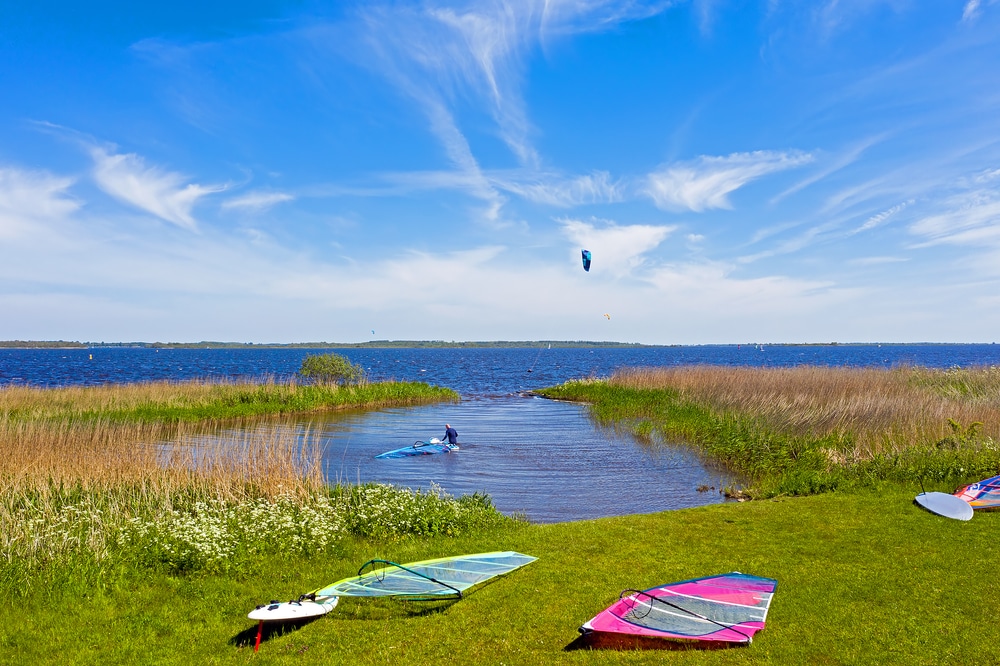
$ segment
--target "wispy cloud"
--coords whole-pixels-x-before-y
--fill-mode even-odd
[[[558,220],[562,226],[563,234],[574,243],[574,253],[582,249],[589,249],[593,254],[592,272],[599,273],[605,271],[615,276],[624,276],[645,262],[644,255],[659,246],[676,228],[675,226],[647,225],[620,225],[607,221],[586,222],[581,220],[564,218]]]
[[[467,175],[470,195],[487,202],[487,218],[498,219],[504,200],[484,173],[462,128],[459,110],[468,98],[480,102],[492,118],[497,134],[525,170],[540,170],[542,161],[532,141],[533,130],[522,91],[527,58],[544,42],[563,35],[611,29],[624,22],[660,13],[674,2],[613,2],[609,0],[539,0],[524,2],[474,0],[454,7],[431,3],[417,6],[369,7],[361,12],[360,32],[363,56],[355,55],[363,65],[378,72],[402,94],[416,101],[452,165]],[[571,201],[607,197],[610,184],[597,173],[569,183],[501,183],[525,198],[554,205],[571,205]]]
[[[1000,241],[1000,195],[992,191],[976,191],[951,197],[943,204],[941,212],[923,218],[913,223],[910,227],[911,232],[926,239],[922,246],[946,243],[963,245],[987,242],[995,243]]]
[[[840,154],[835,156],[832,160],[817,172],[811,175],[772,198],[771,203],[774,204],[795,193],[823,180],[832,174],[843,169],[858,160],[867,149],[885,140],[888,134],[884,133],[866,139],[851,146]]]
[[[590,174],[574,177],[565,177],[558,174],[539,172],[496,173],[492,172],[486,175],[496,187],[536,203],[562,207],[570,207],[591,203],[612,203],[624,200],[626,192],[626,185],[621,180],[613,180],[608,172],[598,171]]]
[[[224,185],[206,186],[190,183],[187,177],[179,173],[166,171],[154,166],[146,166],[145,161],[139,155],[112,153],[100,146],[92,146],[90,152],[94,165],[93,176],[99,187],[113,197],[153,214],[164,220],[193,231],[197,229],[197,224],[192,215],[192,209],[199,199],[209,194],[226,190]]]
[[[797,151],[782,152],[776,151],[757,151],[748,153],[735,153],[725,157],[703,156],[694,161],[669,165],[649,175],[644,192],[650,197],[659,208],[666,210],[688,210],[699,212],[712,208],[732,208],[727,195],[750,182],[767,174],[797,167],[809,162],[813,159],[812,155]]]
[[[0,167],[0,238],[10,238],[21,235],[35,222],[61,218],[75,211],[80,207],[80,203],[69,196],[67,191],[74,182],[72,178],[56,176],[48,172]]]
[[[276,192],[257,191],[248,193],[242,196],[226,200],[220,205],[224,210],[239,209],[245,209],[259,211],[268,209],[278,204],[294,200],[294,196],[286,193]]]
[[[854,235],[874,228],[881,225],[888,219],[914,203],[915,199],[910,199],[881,212],[871,216],[861,225],[855,229],[851,230],[847,235]]]
[[[980,0],[968,0],[963,10],[962,19],[964,21],[968,21],[973,19],[977,16],[980,4]]]
[[[962,18],[962,22],[972,22],[978,19],[982,14],[984,3],[980,0],[968,0],[963,9]],[[987,0],[986,5],[991,6],[998,4],[1000,4],[1000,0]]]
[[[895,256],[871,256],[869,257],[861,257],[848,260],[849,264],[861,266],[871,266],[898,263],[909,261],[909,259],[905,257]]]

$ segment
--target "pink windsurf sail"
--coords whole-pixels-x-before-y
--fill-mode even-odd
[[[586,636],[592,634],[614,634],[644,637],[655,637],[676,641],[718,643],[750,643],[754,634],[764,628],[766,616],[777,585],[776,580],[748,575],[737,572],[723,574],[677,582],[642,591],[628,590],[622,592],[620,599],[581,627],[580,632]]]
[[[968,503],[973,509],[982,510],[1000,510],[1000,475],[998,475],[960,488],[954,494]]]

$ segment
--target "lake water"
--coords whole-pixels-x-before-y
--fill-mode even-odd
[[[724,501],[718,490],[734,480],[682,446],[645,442],[594,424],[584,406],[535,398],[528,391],[577,378],[608,375],[618,367],[699,364],[766,366],[820,365],[889,367],[904,364],[943,367],[1000,364],[1000,348],[996,345],[940,345],[749,345],[636,348],[401,349],[334,349],[365,367],[371,379],[417,380],[453,388],[462,394],[462,403],[364,412],[337,413],[296,420],[287,426],[306,430],[322,438],[326,448],[324,466],[330,481],[375,481],[425,489],[434,484],[455,495],[479,491],[488,493],[501,511],[523,513],[538,523],[667,510]],[[75,350],[0,349],[0,386],[14,384],[47,386],[88,385],[156,380],[288,378],[294,374],[305,356],[321,350],[283,349],[238,349],[210,350],[95,347]],[[443,434],[445,421],[459,430],[460,452],[376,461],[375,454]],[[703,485],[715,490],[698,492]]]

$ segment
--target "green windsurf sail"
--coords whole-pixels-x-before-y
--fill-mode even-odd
[[[380,560],[371,560],[362,565],[357,575],[335,582],[312,593],[317,598],[336,596],[377,597],[395,596],[418,600],[459,599],[468,590],[495,577],[509,573],[533,561],[538,558],[511,551],[503,551],[441,558],[403,564]]]

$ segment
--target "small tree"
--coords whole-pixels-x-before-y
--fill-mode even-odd
[[[354,384],[361,382],[365,379],[365,372],[361,365],[351,363],[346,357],[333,353],[317,355],[309,355],[303,361],[299,371],[300,375],[321,383]]]

